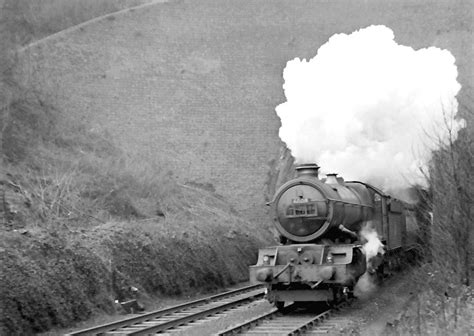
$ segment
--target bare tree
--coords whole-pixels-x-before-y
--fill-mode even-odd
[[[440,270],[449,273],[456,278],[458,284],[469,286],[471,282],[472,236],[472,207],[474,187],[473,188],[471,173],[473,169],[473,148],[472,133],[469,128],[461,129],[456,137],[451,123],[445,122],[448,133],[447,142],[442,144],[438,150],[434,152],[430,170],[430,183],[433,195],[433,208],[434,214],[432,230],[432,242],[431,247],[435,262],[440,265]]]

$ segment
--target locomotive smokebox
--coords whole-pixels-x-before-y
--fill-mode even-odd
[[[335,174],[328,175],[326,182],[319,180],[318,175],[319,165],[312,163],[296,166],[297,177],[281,186],[270,204],[273,210],[275,219],[274,224],[281,235],[296,243],[302,243],[311,242],[328,235],[333,230],[337,230],[341,225],[349,230],[358,231],[362,223],[368,219],[372,208],[371,199],[366,188],[357,184],[347,183]]]

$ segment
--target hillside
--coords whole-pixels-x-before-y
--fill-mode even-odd
[[[308,58],[313,56],[319,46],[335,33],[348,32],[376,23],[391,26],[399,43],[417,48],[435,46],[448,49],[455,55],[459,70],[459,80],[465,89],[461,95],[461,101],[465,100],[467,88],[472,88],[472,59],[470,15],[468,3],[453,5],[449,2],[400,2],[383,5],[376,1],[365,1],[363,6],[344,1],[325,2],[303,1],[253,2],[172,1],[112,16],[35,45],[27,51],[41,78],[47,78],[47,89],[53,91],[61,109],[67,117],[86,123],[94,133],[109,133],[117,145],[138,158],[151,154],[167,164],[173,176],[183,183],[210,183],[247,218],[262,223],[267,221],[264,206],[268,177],[279,157],[281,144],[278,135],[279,121],[273,108],[284,100],[282,89],[282,71],[287,61],[295,57]]]
[[[280,122],[273,108],[284,101],[282,71],[289,59],[313,57],[319,46],[335,33],[347,33],[372,24],[382,24],[392,28],[398,43],[418,48],[433,46],[449,49],[456,58],[462,90],[459,97],[464,117],[473,106],[472,1],[416,1],[384,2],[369,0],[362,3],[342,0],[330,1],[288,0],[266,1],[180,1],[163,2],[115,13],[81,24],[25,46],[21,49],[18,68],[27,104],[13,104],[0,121],[2,132],[2,170],[0,180],[4,199],[16,199],[17,208],[9,208],[11,219],[4,214],[0,240],[0,295],[6,298],[1,303],[0,331],[20,334],[43,331],[56,326],[67,326],[101,312],[114,313],[113,302],[128,285],[137,286],[146,300],[157,296],[186,294],[223,287],[247,279],[246,267],[255,260],[257,247],[273,243],[272,230],[265,203],[289,173],[292,161],[278,135]],[[28,104],[31,94],[35,104]]]

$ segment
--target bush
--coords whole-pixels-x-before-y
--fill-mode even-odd
[[[70,321],[90,316],[91,312],[100,307],[111,312],[112,304],[107,294],[110,290],[107,271],[104,266],[92,252],[79,245],[70,246],[65,238],[53,233],[42,232],[36,237],[32,236],[26,237],[14,232],[5,235],[0,243],[5,252],[1,254],[0,271],[0,285],[2,316],[0,322],[0,330],[4,334],[27,334],[49,329],[52,325],[66,326]],[[17,247],[12,250],[11,246]]]
[[[420,193],[423,209],[432,209],[432,221],[423,221],[423,231],[425,263],[414,275],[413,279],[416,295],[411,305],[398,321],[398,326],[390,333],[398,335],[466,335],[470,332],[473,308],[472,273],[474,265],[472,259],[473,253],[472,206],[474,198],[474,186],[472,182],[473,158],[473,114],[467,110],[462,110],[462,116],[467,120],[467,127],[461,130],[456,138],[447,125],[451,138],[445,143],[439,143],[439,149],[434,152],[428,174],[430,187],[428,193]]]
[[[469,335],[471,327],[472,313],[474,308],[473,293],[472,288],[453,282],[451,278],[446,278],[446,272],[440,271],[437,265],[430,264],[425,264],[413,273],[413,279],[416,294],[405,310],[392,325],[394,326],[386,330],[386,335]]]

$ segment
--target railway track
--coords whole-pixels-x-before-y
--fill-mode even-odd
[[[263,285],[253,285],[242,288],[175,306],[164,309],[151,312],[114,322],[70,333],[68,335],[72,336],[87,335],[149,335],[169,330],[208,317],[253,301],[264,297]]]
[[[320,307],[318,311],[314,311],[310,312],[308,308],[301,308],[296,304],[292,304],[286,307],[281,311],[274,309],[268,313],[263,314],[243,323],[218,333],[217,336],[240,335],[270,335],[274,336],[281,335],[319,335],[328,333],[346,320],[340,313],[342,309],[349,305],[351,301],[340,304],[332,308],[326,307]]]

